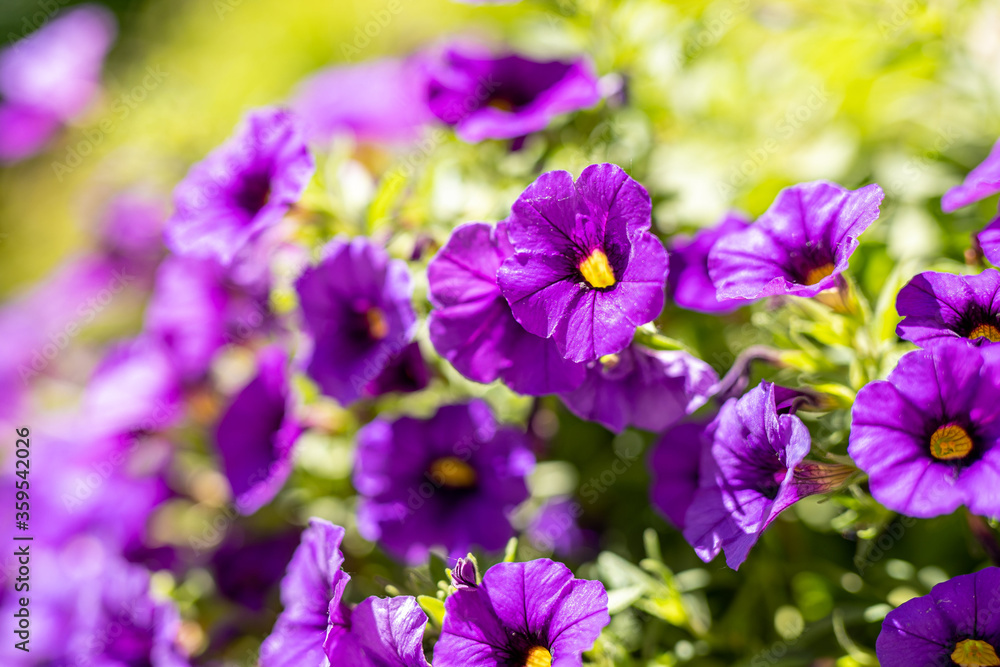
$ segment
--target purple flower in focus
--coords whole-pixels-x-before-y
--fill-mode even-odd
[[[517,321],[530,333],[554,339],[564,357],[576,362],[592,361],[621,351],[629,345],[636,328],[653,320],[662,311],[668,267],[667,254],[660,240],[648,231],[651,224],[651,201],[646,190],[615,164],[587,166],[575,184],[569,172],[555,171],[541,175],[514,203],[507,227],[509,240],[516,254],[502,262],[497,281]]]
[[[709,562],[724,548],[728,565],[735,570],[739,568],[762,533],[782,511],[804,497],[821,490],[797,470],[812,446],[809,431],[797,416],[777,413],[774,384],[763,382],[741,398],[727,400],[705,434],[711,437],[711,445],[702,450],[699,487],[684,517],[684,536],[702,560]]]
[[[563,359],[554,341],[527,332],[515,319],[497,284],[496,275],[503,261],[514,254],[507,237],[507,222],[500,222],[495,226],[479,223],[469,223],[456,228],[446,244],[428,264],[429,298],[434,307],[429,319],[430,338],[439,354],[450,362],[462,375],[477,382],[488,383],[501,377],[512,390],[522,394],[541,395],[572,390],[584,380],[585,366]]]
[[[455,126],[456,133],[463,141],[476,142],[486,139],[507,139],[519,137],[545,129],[555,116],[594,106],[601,98],[592,65],[584,58],[567,61],[538,62],[515,54],[495,56],[467,47],[454,46],[445,50],[438,60],[430,65],[427,98],[430,111],[445,123]]]
[[[476,561],[471,556],[466,558],[459,558],[451,573],[452,584],[459,590],[475,589],[479,584],[478,574]]]
[[[301,541],[293,556],[281,585],[281,598],[284,608],[271,632],[260,648],[260,667],[299,667],[303,665],[328,665],[323,646],[330,625],[344,623],[349,612],[340,600],[351,577],[341,570],[344,560],[340,547],[345,530],[322,519],[313,518],[302,534]]]
[[[960,339],[969,341],[976,346],[1000,343],[1000,271],[989,269],[978,275],[960,276],[946,273],[924,272],[914,277],[898,294],[896,305],[899,315],[904,318],[897,327],[897,334],[902,338],[913,342],[922,347],[932,347],[940,342]]]
[[[946,214],[1000,192],[1000,139],[994,145],[988,157],[968,174],[961,185],[950,188],[943,196],[941,202],[942,209]]]
[[[262,644],[260,656],[261,667],[299,667],[303,665],[374,667],[428,667],[422,648],[422,638],[427,619],[413,597],[403,596],[388,599],[368,598],[351,610],[342,600],[349,576],[341,569],[344,561],[340,548],[345,530],[321,519],[312,518],[293,557],[282,584],[281,595],[285,609],[279,617],[270,636]]]
[[[583,383],[576,389],[560,396],[564,403],[572,412],[585,419],[598,422],[613,431],[620,432],[627,426],[653,431],[661,431],[702,406],[714,392],[719,379],[709,365],[683,351],[654,351],[633,343],[619,353],[591,363]]]
[[[304,429],[295,421],[289,401],[289,383],[286,353],[276,345],[259,351],[257,375],[236,396],[223,415],[216,430],[215,438],[223,469],[232,489],[237,509],[244,514],[252,514],[274,497],[281,488],[291,471],[293,445]]]
[[[649,468],[651,476],[650,494],[652,505],[682,532],[686,525],[686,514],[693,501],[698,490],[703,452],[711,447],[712,441],[707,422],[696,421],[679,424],[662,434],[652,450],[649,459]]]
[[[977,238],[984,255],[989,262],[1000,267],[1000,217],[998,217],[979,233]]]
[[[940,341],[934,348],[907,353],[885,381],[872,382],[861,389],[853,406],[849,453],[859,467],[869,474],[869,485],[873,497],[888,508],[910,516],[925,518],[951,513],[963,504],[974,513],[992,517],[1000,516],[1000,400],[1000,347],[975,347],[959,341]]]
[[[430,667],[423,652],[423,634],[428,619],[413,596],[399,596],[385,599],[370,597],[360,603],[349,614],[349,625],[344,628],[334,627],[325,639],[325,652],[331,666],[350,665],[354,667]]]
[[[193,167],[174,190],[175,214],[166,222],[165,237],[168,246],[178,255],[214,259],[227,267],[247,247],[280,221],[302,194],[314,170],[313,162],[295,118],[290,111],[274,108],[263,108],[249,113],[234,135]]]
[[[446,612],[441,636],[434,649],[433,663],[435,667],[501,667],[511,665],[554,665],[558,667],[582,664],[582,653],[593,646],[603,628],[610,622],[607,592],[599,581],[576,579],[565,565],[545,558],[523,563],[498,563],[486,572],[479,587],[459,591],[448,597],[445,603]]]
[[[358,527],[364,538],[381,543],[388,551],[413,565],[424,560],[432,547],[442,546],[454,557],[466,554],[474,544],[488,551],[501,550],[513,533],[507,514],[529,496],[524,479],[535,463],[525,435],[516,429],[498,427],[488,405],[480,400],[466,404],[442,406],[431,419],[401,418],[393,422],[378,418],[359,431],[354,484],[359,494]]]
[[[85,5],[62,13],[35,33],[0,52],[0,161],[16,161],[30,156],[41,150],[62,124],[80,115],[90,104],[98,91],[103,61],[115,37],[116,27],[113,14],[105,8],[95,5]]]
[[[352,134],[358,141],[408,141],[416,138],[421,128],[434,119],[427,106],[425,95],[427,80],[425,57],[416,56],[405,59],[384,59],[352,65],[327,68],[315,74],[300,84],[290,106],[301,120],[308,141],[328,143],[336,134],[345,133]]]
[[[826,180],[791,186],[781,191],[769,209],[753,224],[742,231],[731,233],[718,240],[709,252],[708,267],[719,299],[753,299],[781,295],[811,297],[836,286],[838,276],[848,267],[849,259],[858,245],[858,237],[879,216],[879,205],[885,195],[876,183],[852,192]]]
[[[877,658],[881,667],[914,667],[928,665],[951,665],[1000,666],[1000,580],[1000,568],[990,567],[975,573],[956,577],[935,586],[928,595],[911,599],[888,613],[884,620],[876,645]]]
[[[404,262],[390,259],[386,252],[362,236],[351,240],[335,239],[325,248],[322,260],[318,266],[307,269],[296,282],[305,328],[314,341],[306,373],[319,384],[322,391],[344,405],[355,401],[366,388],[378,388],[372,384],[407,346],[416,327],[416,316],[410,301],[412,288],[409,272]]]
[[[709,274],[708,263],[709,252],[720,239],[730,234],[743,231],[751,222],[739,213],[729,213],[721,222],[714,227],[698,231],[692,238],[683,240],[674,240],[671,246],[669,256],[670,263],[669,280],[673,300],[678,306],[690,310],[709,313],[719,313],[732,311],[746,303],[740,299],[718,300],[715,286]]]

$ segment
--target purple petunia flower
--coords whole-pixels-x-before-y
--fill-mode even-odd
[[[421,128],[434,119],[426,103],[426,57],[414,56],[406,59],[384,59],[348,66],[332,67],[319,72],[300,84],[291,105],[302,121],[305,134],[309,141],[326,143],[339,133],[352,134],[358,141],[408,141],[416,138]]]
[[[301,665],[375,667],[428,667],[422,648],[422,638],[427,619],[413,597],[403,596],[388,599],[368,598],[351,610],[342,600],[350,576],[341,570],[344,560],[340,547],[345,530],[324,520],[312,518],[289,565],[287,575],[282,582],[281,595],[285,609],[279,617],[272,632],[261,647],[260,667],[297,667]]]
[[[259,351],[257,375],[236,396],[223,415],[216,429],[215,438],[224,471],[234,494],[236,507],[242,514],[252,514],[275,496],[291,472],[293,445],[304,430],[294,419],[289,402],[289,384],[286,353],[276,345]]]
[[[963,183],[948,190],[942,198],[941,205],[944,212],[949,213],[1000,192],[1000,139],[994,145],[988,157],[967,175]]]
[[[313,347],[307,370],[310,377],[318,383],[323,392],[345,405],[357,399],[365,388],[377,389],[373,383],[407,346],[416,327],[416,316],[410,301],[412,285],[406,264],[399,260],[390,260],[386,252],[362,236],[351,240],[335,239],[324,250],[324,257],[318,266],[307,269],[295,284],[306,329],[313,339]]]
[[[656,319],[663,306],[668,268],[667,253],[658,238],[649,232],[651,221],[651,200],[645,189],[615,164],[587,166],[575,184],[569,172],[555,171],[541,175],[515,202],[506,230],[515,254],[502,262],[497,281],[516,319],[528,332],[553,339],[564,357],[576,362],[592,361],[627,348],[637,327]]]
[[[566,406],[581,418],[597,422],[616,432],[621,432],[627,426],[653,431],[661,431],[702,406],[714,392],[719,378],[709,365],[685,352],[679,351],[654,351],[637,344],[632,344],[619,353],[591,363],[583,383],[576,389],[560,396]]]
[[[496,275],[503,261],[514,254],[507,237],[507,222],[500,222],[495,226],[479,223],[469,223],[456,228],[446,244],[428,264],[429,298],[434,307],[429,319],[430,338],[439,354],[450,362],[462,375],[477,382],[488,383],[501,377],[512,390],[522,394],[539,395],[568,391],[579,386],[585,375],[584,366],[563,358],[554,341],[527,332],[515,319],[497,284]]]
[[[686,514],[698,491],[703,451],[710,448],[712,441],[708,422],[697,421],[680,424],[663,433],[650,453],[649,468],[651,476],[650,495],[653,506],[677,528],[683,531],[686,525]]]
[[[972,665],[981,667],[1000,666],[1000,568],[990,567],[975,573],[956,577],[935,586],[928,595],[909,600],[890,612],[884,620],[876,645],[877,658],[881,667],[909,667],[937,665]]]
[[[977,238],[984,255],[989,262],[1000,267],[1000,217],[998,217],[979,233]]]
[[[745,304],[745,300],[737,299],[718,300],[715,286],[709,274],[708,263],[709,252],[720,239],[730,234],[742,231],[750,224],[749,220],[739,213],[731,212],[718,224],[712,228],[700,230],[690,239],[676,240],[671,244],[669,278],[672,299],[678,306],[690,310],[709,313],[719,313],[731,311]]]
[[[0,52],[0,139],[0,161],[15,161],[29,157],[42,149],[61,125],[73,119],[86,110],[98,92],[103,62],[116,34],[116,26],[113,14],[102,6],[86,5],[62,13],[38,31]]]
[[[539,508],[538,512],[526,529],[525,533],[536,548],[549,551],[564,557],[571,557],[578,554],[583,547],[587,546],[593,536],[584,532],[576,521],[583,512],[582,505],[568,497],[559,497],[548,500]]]
[[[684,517],[684,536],[706,563],[725,549],[727,564],[734,569],[739,568],[762,533],[781,512],[805,496],[828,490],[832,482],[822,464],[803,463],[812,445],[809,431],[797,416],[778,413],[775,401],[775,385],[764,381],[741,398],[728,400],[705,432],[712,444],[702,450],[699,475],[699,487]],[[688,452],[681,459],[688,461]]]
[[[176,212],[166,223],[165,240],[172,251],[179,255],[202,258],[213,258],[226,267],[249,245],[278,223],[302,194],[314,170],[314,163],[292,112],[275,108],[263,108],[249,113],[234,135],[193,167],[174,190]]]
[[[214,580],[219,591],[222,595],[243,607],[256,611],[262,610],[271,591],[281,579],[286,567],[301,539],[300,531],[293,529],[263,536],[250,534],[238,527],[228,531],[225,540],[212,555],[211,562]]]
[[[914,277],[898,294],[896,305],[899,315],[904,318],[897,327],[897,334],[902,338],[913,342],[922,347],[931,347],[942,341],[961,339],[970,341],[974,345],[989,345],[1000,342],[1000,271],[989,269],[978,275],[961,276],[946,273],[924,272]]]
[[[581,664],[582,654],[593,646],[603,628],[610,622],[607,593],[599,581],[576,579],[565,565],[545,558],[523,563],[500,563],[487,570],[479,587],[457,591],[445,601],[446,612],[441,636],[435,647],[433,661],[434,667],[498,667],[507,665],[552,666],[560,667]]]
[[[432,418],[426,420],[404,417],[392,422],[379,418],[359,430],[354,484],[361,497],[358,510],[358,529],[367,540],[379,541],[388,551],[412,564],[423,561],[432,547],[442,546],[453,556],[463,555],[475,544],[488,551],[501,549],[513,533],[507,514],[529,496],[524,479],[535,463],[525,435],[516,429],[498,427],[488,405],[480,400],[466,404],[442,406]]]
[[[709,252],[708,267],[719,299],[754,299],[779,295],[810,297],[836,286],[838,276],[848,267],[849,259],[858,245],[858,236],[877,219],[884,194],[878,185],[872,184],[852,192],[836,184],[818,181],[793,186],[781,191],[769,209],[753,224],[743,231],[729,234],[718,241]]]
[[[959,341],[941,341],[931,349],[911,352],[902,357],[886,381],[873,382],[862,388],[853,406],[849,453],[859,467],[868,473],[872,496],[888,508],[915,517],[927,518],[950,513],[964,504],[975,514],[1000,517],[1000,488],[999,484],[1000,454],[1000,347],[974,347]]]
[[[538,62],[515,54],[493,56],[468,46],[453,46],[446,49],[437,62],[430,63],[427,98],[430,111],[445,123],[455,126],[456,133],[463,141],[476,142],[486,139],[512,139],[543,130],[555,116],[594,106],[601,98],[592,65],[584,58],[567,61]]]
[[[348,612],[341,599],[350,577],[341,569],[344,559],[340,546],[344,536],[344,529],[321,519],[313,518],[302,534],[301,541],[293,556],[281,585],[281,598],[284,608],[268,638],[262,644],[260,654],[260,667],[298,667],[302,665],[328,665],[323,646],[330,624],[343,622]]]

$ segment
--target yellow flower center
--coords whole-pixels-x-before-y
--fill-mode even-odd
[[[389,328],[383,311],[375,306],[367,310],[365,314],[369,334],[373,340],[382,340],[389,334]]]
[[[818,283],[825,278],[833,274],[835,267],[833,263],[828,263],[809,271],[806,276],[805,284],[810,286]]]
[[[1000,667],[1000,660],[994,647],[982,640],[967,639],[958,643],[951,657],[954,663],[960,667]]]
[[[938,460],[951,460],[964,458],[974,449],[974,443],[964,428],[956,424],[948,424],[938,428],[931,436],[930,443],[931,454]]]
[[[550,651],[543,647],[535,646],[528,651],[524,667],[551,667],[552,663],[552,657]]]
[[[973,340],[980,338],[985,338],[991,342],[1000,342],[1000,330],[995,325],[984,323],[977,326],[968,334],[968,339]]]
[[[616,283],[616,277],[605,253],[600,249],[594,249],[590,256],[583,260],[578,267],[582,275],[589,285],[595,288],[604,288],[612,286]]]
[[[469,464],[456,457],[443,457],[434,461],[429,468],[429,473],[433,480],[446,487],[458,489],[469,488],[475,485],[477,481],[477,473]]]
[[[503,98],[492,98],[487,104],[487,106],[506,112],[510,112],[514,110],[514,105],[510,100]]]

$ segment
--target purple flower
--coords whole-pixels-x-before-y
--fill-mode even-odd
[[[432,547],[442,546],[453,556],[463,555],[475,544],[488,551],[501,549],[513,533],[507,514],[529,496],[524,479],[535,463],[524,434],[515,429],[498,427],[488,405],[480,400],[466,404],[442,406],[432,418],[424,420],[406,417],[391,422],[378,418],[359,431],[354,484],[361,497],[358,510],[358,529],[368,540],[379,541],[388,551],[412,564],[423,561]]]
[[[302,194],[314,170],[314,164],[294,117],[288,110],[265,108],[250,112],[234,135],[193,167],[175,189],[175,214],[166,222],[165,237],[168,246],[178,255],[214,259],[227,266],[249,245],[278,223]]]
[[[325,650],[330,665],[349,665],[353,667],[430,667],[423,652],[423,634],[428,619],[413,596],[399,596],[385,599],[370,597],[358,604],[351,612],[346,630],[329,632],[325,642]]]
[[[101,667],[122,667],[128,665],[147,665],[151,667],[188,667],[189,661],[176,642],[180,627],[180,617],[174,604],[156,599],[150,589],[150,575],[145,569],[122,560],[108,551],[101,543],[91,538],[79,540],[56,551],[37,541],[31,545],[30,618],[33,619],[27,653],[15,648],[16,638],[0,645],[0,664],[21,666],[36,665],[42,666],[97,665]],[[6,595],[0,612],[10,619],[19,607],[17,595]]]
[[[127,271],[144,276],[151,276],[163,253],[162,228],[166,215],[165,203],[155,196],[138,191],[126,191],[118,194],[109,202],[100,221],[99,234],[103,250],[107,256],[114,258]]]
[[[214,579],[220,593],[241,606],[254,611],[262,610],[271,591],[281,579],[286,567],[300,541],[300,533],[297,529],[264,536],[247,535],[246,531],[238,529],[228,531],[224,542],[212,556],[211,561]]]
[[[307,368],[308,375],[319,384],[323,392],[345,405],[356,400],[407,346],[416,327],[416,316],[410,301],[412,286],[406,264],[399,260],[390,260],[386,252],[363,236],[348,240],[336,239],[326,246],[321,264],[306,270],[296,283],[305,327],[314,342]]]
[[[942,198],[941,205],[944,212],[949,213],[1000,192],[1000,140],[998,140],[985,160],[968,174],[963,183],[948,190]]]
[[[419,391],[427,387],[430,377],[430,371],[421,353],[418,343],[414,342],[405,346],[398,355],[389,360],[387,365],[378,376],[362,389],[362,395],[374,397],[393,392],[406,393]]]
[[[876,643],[876,654],[881,667],[919,667],[934,665],[955,665],[1000,666],[1000,568],[991,567],[972,574],[959,576],[935,586],[928,595],[909,600],[890,612],[883,621],[881,632]]]
[[[943,341],[962,339],[978,346],[1000,343],[1000,271],[989,269],[978,275],[961,276],[946,273],[924,272],[914,277],[898,294],[896,305],[899,315],[904,318],[897,328],[897,334],[902,338],[913,342],[922,347],[931,347]]]
[[[358,141],[408,141],[416,138],[421,128],[434,119],[427,106],[426,97],[427,74],[425,58],[416,56],[405,59],[384,59],[348,66],[331,67],[318,72],[299,85],[291,106],[301,119],[307,140],[322,143],[329,142],[336,134],[351,133]]]
[[[930,349],[911,352],[902,357],[886,381],[874,381],[861,389],[853,406],[849,453],[859,467],[868,473],[872,496],[886,507],[911,516],[926,518],[950,513],[965,504],[973,513],[1000,517],[1000,411],[1000,358],[997,347],[976,347],[957,341],[941,341]]]
[[[514,254],[507,237],[507,222],[500,222],[495,226],[479,223],[469,223],[456,228],[446,244],[428,264],[429,297],[434,308],[429,318],[430,338],[439,354],[450,362],[462,375],[477,382],[488,383],[501,377],[512,390],[522,394],[541,395],[572,390],[583,381],[585,370],[583,365],[564,359],[553,341],[527,332],[515,319],[497,284],[496,275],[503,261]]]
[[[86,5],[62,13],[35,33],[0,52],[0,141],[0,161],[17,161],[40,151],[62,124],[80,115],[90,104],[98,91],[103,61],[115,37],[116,29],[113,13],[98,5]]]
[[[459,590],[476,588],[479,584],[478,574],[476,561],[470,556],[466,558],[459,558],[451,573],[452,584]]]
[[[724,549],[728,565],[735,570],[739,568],[762,533],[782,511],[813,491],[797,478],[796,470],[810,450],[811,442],[809,431],[797,416],[777,414],[772,383],[763,382],[739,399],[731,399],[722,406],[719,414],[708,428],[712,444],[704,450],[701,462],[699,487],[684,518],[684,536],[703,560],[708,562]]]
[[[499,563],[486,572],[479,587],[459,591],[448,597],[442,634],[435,647],[433,661],[434,667],[499,667],[509,665],[553,665],[559,667],[581,664],[582,654],[593,646],[603,627],[610,622],[607,594],[601,582],[577,579],[565,565],[545,558],[525,563]]]
[[[557,554],[564,557],[571,557],[579,553],[582,548],[586,546],[590,536],[584,533],[576,521],[584,513],[580,504],[567,497],[549,499],[542,505],[526,530],[526,534],[533,545],[537,548]]]
[[[291,471],[293,446],[303,429],[294,419],[289,403],[289,385],[286,353],[277,346],[262,349],[258,355],[258,374],[236,396],[223,415],[216,430],[215,438],[224,471],[234,494],[236,506],[242,514],[252,514],[274,497],[281,488]]]
[[[650,493],[653,506],[666,517],[677,528],[683,531],[686,525],[686,514],[693,501],[698,490],[703,452],[712,446],[711,434],[706,422],[696,421],[680,424],[665,432],[658,440],[649,457],[649,467],[651,478]]]
[[[580,58],[568,61],[538,62],[514,54],[493,56],[471,47],[451,46],[430,67],[427,94],[428,105],[433,114],[447,124],[455,126],[456,133],[463,141],[476,142],[486,139],[506,139],[519,137],[545,129],[555,116],[594,106],[600,99],[596,76],[588,60]]]
[[[260,667],[298,667],[302,665],[350,665],[358,667],[428,667],[422,648],[422,638],[427,619],[413,597],[404,596],[388,599],[367,598],[352,610],[342,600],[349,576],[341,569],[344,561],[340,548],[345,530],[315,517],[304,532],[282,583],[281,596],[285,609],[279,617],[271,634],[261,646]]]
[[[831,182],[817,181],[797,185],[781,191],[772,205],[756,222],[742,231],[729,234],[716,242],[709,253],[708,266],[719,299],[754,299],[779,295],[810,297],[836,286],[838,276],[848,267],[849,259],[858,245],[858,237],[879,216],[879,205],[885,195],[876,183],[852,192]]]
[[[977,238],[980,245],[987,260],[995,265],[1000,266],[1000,217],[998,217],[979,233]]]
[[[627,426],[653,431],[661,431],[702,406],[714,392],[719,379],[709,365],[685,352],[677,351],[654,351],[633,343],[619,353],[591,363],[583,383],[576,389],[560,396],[564,403],[572,412],[585,419],[597,422],[616,432],[621,432]]]
[[[541,175],[514,203],[508,225],[508,236],[516,254],[504,260],[498,274],[498,283],[517,321],[530,333],[554,339],[564,357],[576,362],[591,361],[622,351],[631,341],[636,328],[655,319],[663,306],[668,265],[666,252],[658,238],[648,231],[651,224],[651,201],[645,189],[614,164],[587,166],[575,184],[569,172],[557,171]]]
[[[709,274],[708,263],[709,252],[720,239],[730,234],[742,231],[749,225],[749,220],[740,214],[733,212],[728,214],[719,224],[712,228],[700,230],[692,238],[683,240],[674,240],[670,249],[670,266],[669,273],[672,298],[677,305],[688,310],[710,313],[729,312],[745,304],[745,300],[737,299],[718,300],[716,290]]]
[[[313,518],[302,534],[301,541],[293,556],[281,585],[281,598],[284,608],[277,620],[271,634],[261,645],[260,667],[298,667],[302,665],[328,665],[323,646],[330,625],[344,622],[348,612],[341,600],[345,588],[351,577],[341,570],[344,560],[340,547],[345,530],[322,519]]]

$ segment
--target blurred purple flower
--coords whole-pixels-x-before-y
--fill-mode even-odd
[[[301,537],[299,530],[292,530],[264,536],[247,536],[244,530],[231,530],[227,534],[225,540],[212,556],[211,562],[217,589],[226,597],[243,607],[256,611],[263,609],[269,594],[282,578],[286,567],[292,557]]]
[[[852,192],[826,180],[792,186],[781,191],[769,209],[753,224],[742,231],[731,233],[718,240],[709,252],[708,267],[719,299],[753,299],[781,295],[811,297],[836,286],[838,277],[848,266],[850,257],[858,245],[858,236],[877,219],[884,194],[876,183]]]
[[[1000,192],[1000,139],[994,145],[988,157],[968,174],[961,185],[950,188],[943,196],[941,202],[942,209],[946,214]]]
[[[977,275],[960,276],[946,273],[924,272],[914,277],[898,294],[896,305],[899,315],[904,318],[897,327],[897,335],[922,347],[932,347],[940,342],[959,339],[969,341],[975,346],[1000,343],[1000,271],[989,269]]]
[[[448,597],[445,603],[446,612],[441,636],[435,647],[433,661],[434,667],[494,667],[498,665],[546,665],[565,666],[581,664],[582,653],[592,648],[604,626],[609,625],[608,597],[603,585],[598,581],[576,579],[565,565],[545,558],[528,562],[498,563],[486,572],[479,587],[461,590]]]
[[[525,435],[516,429],[498,427],[488,405],[480,400],[466,404],[442,406],[431,419],[401,418],[391,422],[378,418],[359,431],[354,484],[359,494],[358,527],[364,538],[380,542],[389,552],[413,565],[424,560],[432,547],[443,546],[453,558],[466,554],[473,544],[491,552],[502,548],[513,533],[507,514],[529,496],[524,479],[535,463]]]
[[[582,512],[582,508],[579,503],[567,497],[549,499],[539,509],[526,530],[526,534],[533,545],[540,549],[549,551],[565,558],[574,557],[588,542],[588,537],[576,522]]]
[[[651,201],[645,189],[615,164],[587,166],[575,184],[569,172],[557,171],[545,173],[526,189],[513,206],[506,231],[515,253],[502,263],[497,281],[517,321],[529,332],[554,339],[564,357],[576,362],[592,361],[624,350],[631,341],[636,328],[655,319],[663,307],[668,266],[667,253],[658,238],[649,232],[651,221]]]
[[[237,509],[244,514],[252,514],[272,499],[280,490],[291,471],[293,446],[304,429],[295,420],[290,404],[287,354],[279,346],[270,346],[258,352],[258,374],[238,393],[221,418],[216,431],[215,438],[223,469],[232,489]]]
[[[264,108],[249,112],[233,136],[193,167],[174,190],[175,214],[166,222],[165,237],[168,247],[178,255],[200,258],[213,258],[225,266],[230,265],[239,253],[280,222],[292,205],[298,201],[313,173],[314,164],[293,114],[284,109]]]
[[[709,313],[719,313],[732,311],[746,303],[743,299],[719,300],[708,270],[708,258],[710,250],[722,238],[730,234],[743,231],[751,222],[741,214],[732,212],[714,227],[698,231],[691,239],[673,240],[670,249],[669,287],[672,293],[672,299],[678,306],[690,310]]]
[[[91,103],[98,92],[103,61],[117,33],[113,13],[98,5],[85,5],[61,13],[36,32],[0,52],[0,161],[15,161],[29,157],[43,148],[62,124],[79,116]]]
[[[584,381],[578,388],[561,396],[564,403],[572,412],[585,419],[598,422],[613,431],[620,432],[628,426],[651,431],[661,431],[701,407],[715,391],[719,379],[709,365],[683,351],[654,351],[633,343],[619,353],[590,364]]]
[[[974,573],[956,577],[934,586],[929,594],[909,600],[887,614],[876,644],[876,653],[881,667],[912,667],[928,665],[972,665],[983,666],[1000,666],[1000,568],[990,567]]]
[[[427,98],[430,109],[440,120],[455,127],[457,135],[464,141],[477,142],[486,139],[509,139],[523,136],[545,129],[555,116],[595,106],[601,98],[592,64],[583,58],[566,61],[534,61],[515,54],[494,56],[473,47],[455,45],[446,49],[430,66]]]
[[[776,412],[774,384],[763,382],[741,398],[728,400],[707,430],[713,444],[702,450],[699,487],[684,517],[684,535],[701,559],[708,563],[724,548],[728,567],[738,569],[762,533],[781,512],[805,496],[818,491],[812,483],[802,478],[797,470],[810,450],[811,438],[808,429],[798,417]]]
[[[853,406],[849,453],[859,467],[869,474],[869,487],[874,498],[890,509],[911,516],[925,518],[948,514],[964,504],[974,513],[992,517],[1000,515],[1000,411],[1000,347],[975,347],[959,341],[942,341],[930,349],[911,352],[902,357],[886,381],[874,381],[861,389]]]
[[[649,467],[651,478],[650,492],[652,505],[678,529],[682,531],[686,528],[686,514],[693,501],[698,490],[703,452],[711,447],[713,430],[709,430],[709,422],[695,421],[677,425],[661,435],[649,456]]]
[[[164,253],[162,238],[162,227],[166,217],[166,206],[162,200],[152,195],[137,190],[120,192],[112,198],[103,212],[97,232],[100,239],[102,252],[119,263],[124,270],[145,277],[151,275]]]
[[[426,96],[427,75],[425,58],[419,55],[404,59],[384,59],[352,65],[327,68],[311,76],[300,84],[290,106],[301,119],[306,137],[311,142],[327,143],[336,135],[342,133],[353,135],[357,140],[374,142],[409,141],[417,137],[421,128],[435,119],[427,107]]]
[[[404,347],[400,353],[391,359],[379,375],[365,386],[362,390],[362,396],[375,397],[392,392],[407,393],[419,391],[427,387],[430,377],[430,371],[421,353],[419,343],[413,342]]]
[[[488,383],[500,378],[513,390],[521,394],[540,395],[572,390],[584,380],[585,366],[563,359],[554,341],[527,332],[515,319],[496,282],[496,275],[502,262],[513,254],[507,235],[507,222],[500,222],[495,226],[479,223],[468,223],[456,228],[446,244],[428,264],[429,298],[434,307],[429,319],[430,338],[439,354],[453,364],[462,375],[477,382]]]
[[[323,392],[345,406],[360,397],[365,388],[377,390],[378,384],[372,384],[407,346],[416,327],[416,316],[410,301],[412,286],[406,263],[390,259],[386,252],[366,238],[358,237],[351,240],[335,239],[325,248],[321,264],[306,270],[296,283],[305,329],[312,336],[313,346],[306,373],[319,384]]]

